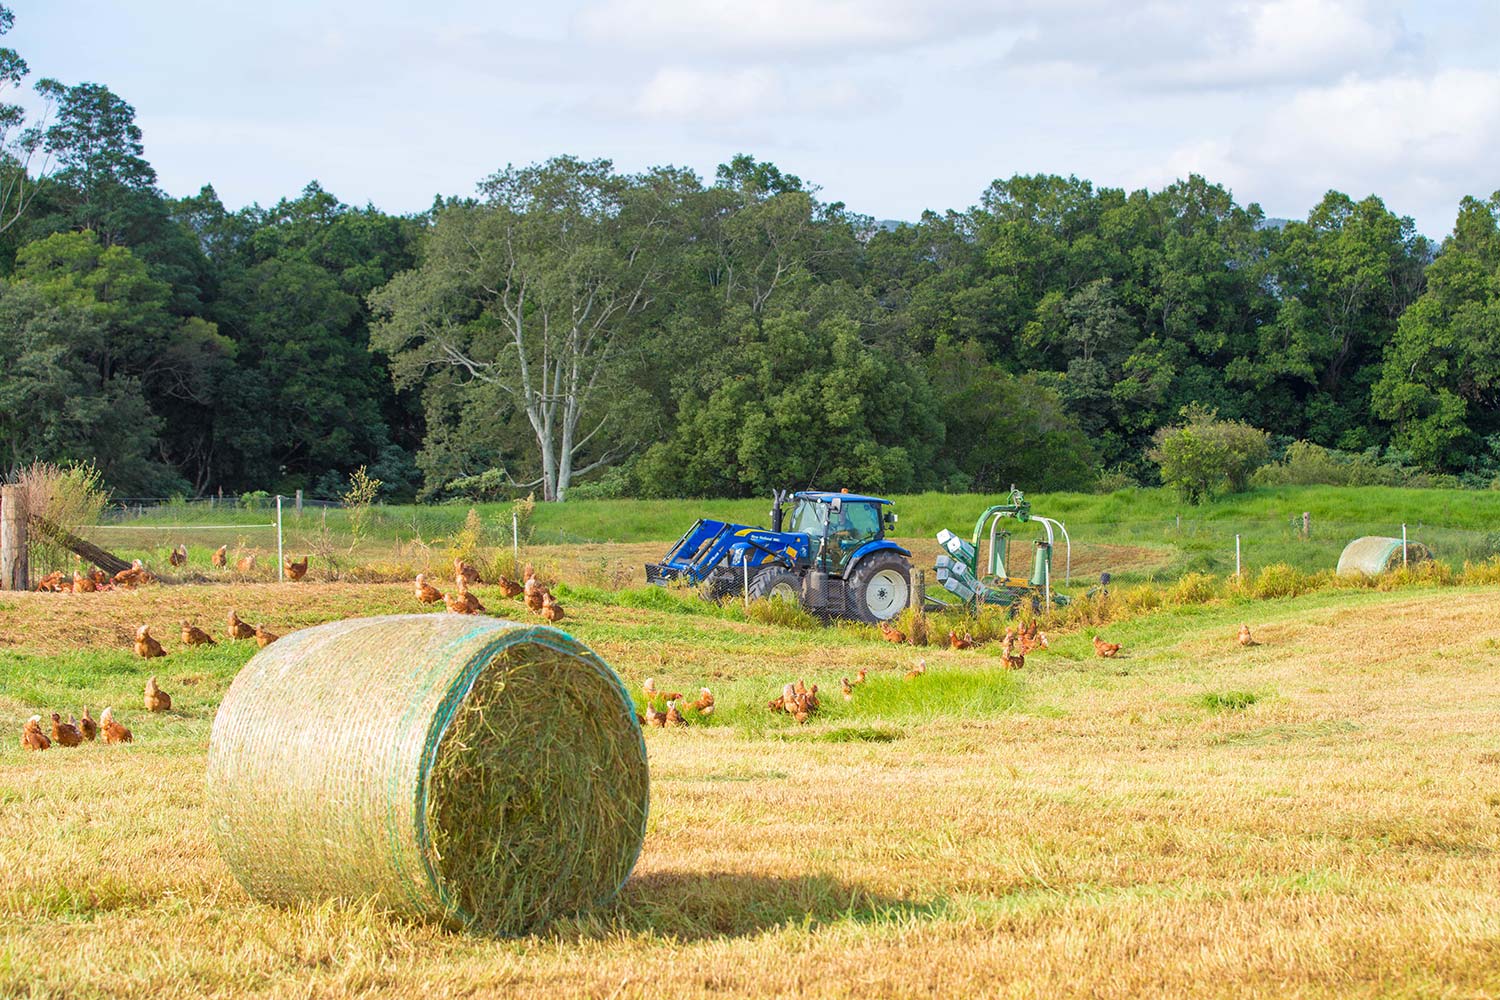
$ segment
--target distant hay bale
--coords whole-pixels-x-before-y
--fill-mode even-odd
[[[1362,574],[1373,576],[1398,568],[1402,565],[1402,540],[1398,538],[1378,536],[1363,536],[1348,543],[1341,553],[1336,572],[1340,575],[1355,575]],[[1412,565],[1430,560],[1434,557],[1428,547],[1421,543],[1408,540],[1406,547],[1408,563]]]
[[[649,795],[645,747],[630,698],[615,673],[597,656],[561,631],[494,619],[428,613],[349,620],[294,632],[256,654],[236,677],[214,720],[206,774],[213,835],[229,868],[251,896],[276,903],[334,898],[370,899],[401,912],[497,934],[519,934],[614,897],[630,873],[644,840]]]

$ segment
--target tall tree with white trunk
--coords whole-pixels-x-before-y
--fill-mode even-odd
[[[371,345],[391,356],[397,386],[425,385],[436,370],[447,370],[446,386],[504,402],[493,419],[522,414],[535,447],[524,463],[533,477],[511,480],[520,487],[539,486],[545,500],[563,500],[575,478],[622,458],[628,436],[613,432],[627,403],[611,379],[622,356],[629,349],[669,269],[674,230],[681,230],[682,201],[698,188],[692,175],[664,169],[637,176],[616,175],[610,162],[560,157],[542,164],[500,171],[481,184],[482,202],[453,202],[440,209],[423,247],[420,264],[375,293],[370,300],[379,318]]]

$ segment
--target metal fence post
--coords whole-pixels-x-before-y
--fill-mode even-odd
[[[1239,581],[1242,575],[1241,566],[1241,536],[1236,533],[1235,538],[1236,577]]]
[[[276,518],[278,561],[278,582],[284,582],[285,576],[285,563],[283,551],[282,506],[282,495],[276,494]]]
[[[1404,522],[1402,525],[1402,564],[1404,568],[1408,566],[1408,549],[1407,526]]]
[[[749,592],[750,580],[750,565],[748,559],[748,552],[742,557],[743,577],[744,581],[743,598],[745,608],[748,612],[750,605],[750,596]]]
[[[1071,586],[1071,546],[1070,537],[1068,536],[1065,522],[1058,521],[1064,532],[1066,545],[1065,564],[1065,586]]]
[[[513,555],[513,572],[520,573],[519,554],[518,531],[518,513],[513,510],[512,515]]]

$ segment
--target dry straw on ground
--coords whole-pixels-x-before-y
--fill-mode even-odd
[[[208,761],[208,800],[214,835],[228,866],[250,894],[266,900],[370,899],[390,909],[501,934],[520,933],[613,897],[628,876],[644,840],[648,793],[645,747],[628,697],[618,678],[604,662],[562,632],[498,620],[440,615],[404,615],[342,621],[292,634],[253,657],[233,683],[214,721]]]

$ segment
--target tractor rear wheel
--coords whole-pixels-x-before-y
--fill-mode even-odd
[[[854,617],[869,624],[889,621],[899,616],[910,602],[911,589],[909,561],[893,551],[883,551],[872,554],[861,560],[847,580],[847,607]]]
[[[800,575],[792,571],[775,567],[763,568],[752,576],[749,585],[749,598],[755,600],[775,597],[790,603],[800,605],[802,580]]]

